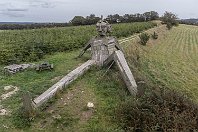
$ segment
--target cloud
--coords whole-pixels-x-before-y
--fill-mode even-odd
[[[10,17],[23,17],[26,15],[24,13],[28,11],[28,9],[24,9],[20,8],[22,9],[18,8],[10,8],[6,9],[0,10],[0,14]]]
[[[1,6],[0,13],[0,14],[5,16],[12,17],[24,17],[26,12],[28,12],[28,6],[26,4],[19,2],[12,2],[8,0],[8,1],[4,3],[0,3],[0,8]]]
[[[53,8],[57,6],[59,4],[63,4],[64,2],[57,1],[43,0],[31,0],[29,1],[29,5],[30,7],[34,7],[49,8]]]
[[[48,2],[45,2],[41,4],[41,7],[46,8],[54,8],[56,5],[52,3]]]
[[[22,9],[18,8],[14,9],[15,8],[11,9],[8,8],[7,11],[14,12],[24,12],[29,10],[27,9]]]
[[[1,11],[0,14],[11,17],[24,17],[25,15],[21,13],[14,12],[6,11]]]

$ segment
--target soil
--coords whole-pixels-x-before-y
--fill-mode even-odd
[[[10,113],[7,109],[6,111],[6,107],[5,109],[1,104],[1,101],[4,100],[5,100],[15,94],[16,94],[16,93],[19,89],[19,88],[15,86],[9,85],[10,86],[5,86],[4,88],[4,92],[2,93],[5,93],[0,96],[0,116],[8,115]]]

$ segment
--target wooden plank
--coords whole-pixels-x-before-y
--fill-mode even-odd
[[[93,60],[89,60],[83,64],[75,69],[75,70],[72,71],[64,77],[58,82],[51,87],[46,91],[38,97],[34,99],[34,101],[35,107],[39,107],[40,106],[54,96],[58,90],[60,90],[66,87],[72,82],[76,79],[86,71],[94,64],[95,64],[95,61]]]
[[[120,72],[126,84],[129,91],[132,95],[136,96],[137,92],[137,85],[134,78],[132,73],[127,63],[123,53],[121,52],[123,51],[117,50],[119,51],[115,51],[115,61],[118,66]]]

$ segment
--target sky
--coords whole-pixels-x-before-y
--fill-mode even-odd
[[[75,16],[87,16],[94,13],[97,17],[103,15],[104,17],[110,14],[117,14],[121,15],[128,14],[143,13],[147,11],[157,11],[161,15],[166,11],[172,12],[178,15],[179,19],[190,18],[198,18],[198,0],[0,0],[0,22],[68,22]]]

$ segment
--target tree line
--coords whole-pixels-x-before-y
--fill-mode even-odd
[[[198,26],[198,19],[183,19],[178,22],[181,24],[194,25]]]
[[[62,27],[69,26],[69,23],[39,23],[23,24],[15,24],[11,23],[13,24],[0,24],[0,30],[17,30],[28,29],[32,29],[47,28],[58,27]]]
[[[109,15],[105,18],[104,19],[108,21],[108,22],[112,24],[117,23],[125,23],[138,22],[142,22],[156,20],[160,19],[161,20],[171,28],[172,24],[173,26],[176,24],[177,16],[173,13],[169,12],[165,12],[163,16],[159,17],[159,14],[155,11],[151,11],[140,14],[141,13],[131,14],[126,14],[122,16],[118,14],[110,15]],[[61,23],[40,23],[22,24],[0,24],[0,30],[13,30],[18,29],[16,30],[27,29],[32,29],[43,28],[62,27],[74,26],[85,25],[92,25],[97,23],[97,22],[102,18],[95,15],[96,14],[92,14],[90,15],[85,17],[81,16],[76,16],[71,20],[69,22]],[[172,21],[170,22],[167,21]]]
[[[159,14],[158,13],[154,11],[149,11],[151,12],[146,12],[142,14],[138,13],[134,14],[126,14],[122,16],[118,14],[110,15],[109,14],[105,20],[106,20],[110,23],[112,24],[115,23],[124,23],[137,22],[141,22],[155,20],[159,18]],[[89,25],[96,24],[98,20],[102,19],[99,17],[97,17],[93,14],[91,14],[91,15],[84,18],[85,17],[80,16],[76,16],[69,22],[73,25]]]

